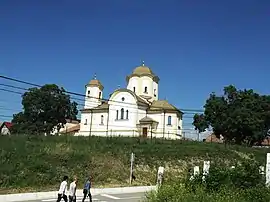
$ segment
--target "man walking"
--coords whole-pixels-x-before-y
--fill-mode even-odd
[[[92,202],[92,196],[90,191],[91,185],[91,177],[88,177],[88,178],[85,183],[84,186],[83,192],[84,196],[83,197],[82,202],[84,202],[87,196],[89,197],[89,201]]]
[[[60,185],[60,187],[58,193],[58,198],[56,202],[60,202],[62,198],[63,198],[65,202],[68,202],[66,193],[67,185],[68,176],[64,176],[63,180]]]
[[[69,202],[76,202],[76,193],[77,183],[77,179],[78,178],[74,177],[74,181],[70,184],[69,195]]]

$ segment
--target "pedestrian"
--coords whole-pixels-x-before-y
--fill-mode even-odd
[[[78,181],[76,176],[75,178],[74,176],[74,181],[70,184],[69,193],[69,202],[76,202],[76,196],[77,182]]]
[[[67,195],[66,196],[67,186],[68,176],[64,176],[63,179],[63,180],[60,185],[60,187],[58,193],[58,198],[56,202],[60,202],[62,198],[63,199],[64,199],[65,202],[68,202]]]
[[[89,197],[89,201],[92,202],[92,196],[90,191],[92,182],[90,181],[92,180],[91,176],[89,176],[86,181],[84,185],[83,194],[84,195],[82,201],[83,202],[84,202],[87,196]]]

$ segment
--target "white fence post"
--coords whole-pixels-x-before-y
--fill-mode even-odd
[[[199,166],[195,166],[194,169],[194,176],[201,174],[200,173]]]
[[[157,187],[159,188],[161,185],[163,180],[164,174],[164,167],[160,167],[158,168],[157,179]]]
[[[133,164],[135,159],[135,155],[133,152],[131,155],[131,159],[130,162],[131,160],[130,171],[130,184],[132,184],[133,172]]]
[[[267,153],[266,164],[266,186],[269,186],[270,180],[270,153]]]
[[[202,180],[205,181],[205,177],[209,174],[210,165],[210,161],[204,161],[203,170],[203,175]]]

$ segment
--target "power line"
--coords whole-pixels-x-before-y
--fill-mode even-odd
[[[112,100],[103,98],[98,98],[91,96],[86,96],[86,95],[74,92],[68,91],[65,90],[64,92],[68,94],[73,95],[84,97],[91,98],[101,101],[109,102],[109,101],[111,102],[115,102],[123,104],[123,102],[119,101]],[[42,86],[38,84],[32,83],[25,81],[9,77],[4,76],[0,76],[0,78],[2,78],[8,80],[14,81],[16,82],[25,84],[30,85],[37,87],[42,87]],[[200,112],[204,112],[204,110],[196,109],[178,109],[181,111],[191,111],[196,112],[194,111]],[[137,106],[136,104],[132,103],[126,103],[125,101],[125,104],[135,105]],[[163,107],[158,107],[161,108]]]

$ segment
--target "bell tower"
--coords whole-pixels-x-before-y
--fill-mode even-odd
[[[100,81],[96,78],[96,74],[95,74],[93,79],[85,86],[86,90],[85,97],[85,102],[84,109],[90,109],[96,107],[102,103],[103,90],[104,88]]]

